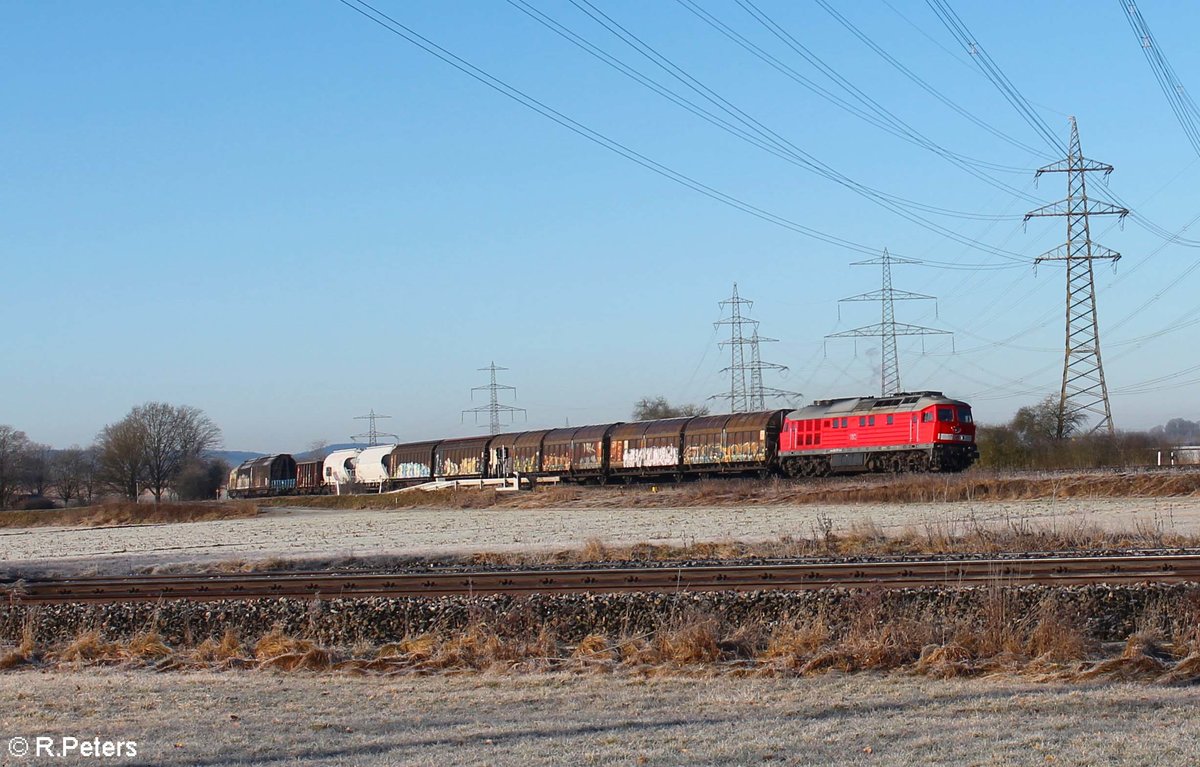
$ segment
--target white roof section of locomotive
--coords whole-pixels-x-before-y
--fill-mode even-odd
[[[940,404],[945,405],[968,406],[966,402],[948,398],[939,392],[905,392],[885,397],[855,397],[820,401],[786,414],[789,420],[805,420],[840,414],[858,413],[862,414],[871,413],[909,412]]]
[[[359,482],[373,483],[387,481],[390,477],[385,461],[396,446],[395,444],[371,446],[362,450],[358,455],[355,471],[356,477]]]
[[[324,459],[322,474],[324,482],[336,484],[347,484],[353,479],[347,469],[347,463],[353,469],[355,460],[360,453],[360,449],[345,449],[332,452]]]

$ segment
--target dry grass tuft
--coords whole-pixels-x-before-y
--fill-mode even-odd
[[[968,676],[974,674],[977,670],[970,651],[961,645],[951,643],[942,645],[928,645],[922,649],[919,657],[913,669],[914,673],[932,677],[945,679],[961,676]]]
[[[580,640],[571,653],[571,659],[579,665],[594,668],[610,668],[619,658],[617,650],[611,646],[607,637],[601,634],[591,633]]]
[[[80,634],[54,656],[59,663],[72,663],[78,665],[90,663],[115,660],[121,658],[121,648],[115,643],[105,642],[99,630],[89,630]]]
[[[23,628],[21,642],[12,650],[0,656],[0,670],[6,670],[30,663],[35,659],[36,644],[32,625],[27,623]]]
[[[1132,635],[1127,639],[1123,651],[1119,657],[1102,661],[1079,673],[1077,678],[1086,680],[1101,677],[1120,680],[1159,679],[1168,674],[1171,655],[1164,650],[1160,643],[1161,638],[1157,634],[1140,632]]]
[[[126,644],[123,653],[127,659],[147,661],[152,660],[159,660],[170,657],[173,653],[172,649],[165,644],[157,631],[153,629],[136,635]]]
[[[211,638],[207,638],[194,649],[192,654],[194,659],[200,662],[213,662],[222,663],[242,658],[244,652],[236,632],[231,628],[226,630],[220,641],[216,641]]]
[[[760,660],[764,661],[775,667],[795,670],[801,667],[819,653],[832,639],[831,632],[823,617],[819,616],[812,620],[801,622],[789,622],[779,625],[770,635],[766,647],[759,656]]]
[[[722,655],[718,640],[718,627],[714,618],[683,621],[680,625],[658,633],[653,644],[659,662],[680,665],[691,665],[713,663],[721,659]]]
[[[254,647],[254,657],[258,662],[260,668],[270,668],[288,671],[304,669],[309,670],[324,670],[334,665],[335,660],[333,655],[329,650],[318,647],[308,640],[298,639],[284,634],[280,628],[276,627],[272,631],[260,638]]]

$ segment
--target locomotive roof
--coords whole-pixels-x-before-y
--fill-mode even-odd
[[[816,418],[834,414],[889,412],[920,410],[932,405],[942,404],[968,406],[965,402],[945,397],[942,392],[930,391],[902,392],[885,397],[874,397],[870,396],[817,400],[810,405],[789,413],[788,417],[793,420]]]

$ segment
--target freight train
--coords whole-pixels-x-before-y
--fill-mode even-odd
[[[534,484],[543,477],[563,482],[602,484],[650,479],[679,481],[689,477],[760,476],[818,477],[841,473],[882,472],[952,472],[966,469],[979,457],[970,405],[926,390],[883,397],[856,397],[815,401],[805,408],[606,424],[340,450],[318,460],[298,461],[286,453],[248,460],[231,471],[227,488],[230,497],[380,491],[440,480],[523,478]]]

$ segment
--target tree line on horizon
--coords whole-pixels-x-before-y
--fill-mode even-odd
[[[54,508],[56,500],[65,506],[86,505],[113,495],[134,502],[147,491],[156,504],[172,495],[184,501],[215,498],[229,471],[223,460],[207,458],[205,453],[221,445],[221,430],[201,410],[190,406],[151,402],[136,406],[122,419],[103,428],[91,446],[57,450],[32,440],[23,432],[10,425],[0,425],[0,510],[17,507],[27,509]]]

